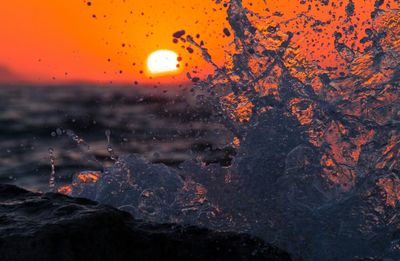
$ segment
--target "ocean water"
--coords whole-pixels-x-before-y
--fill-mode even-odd
[[[225,128],[212,120],[212,113],[209,109],[197,105],[195,95],[188,88],[171,86],[157,89],[150,87],[87,86],[72,85],[68,86],[0,86],[0,182],[16,184],[29,189],[47,191],[51,169],[51,153],[54,157],[57,187],[69,183],[76,172],[84,170],[100,170],[104,167],[112,164],[112,154],[120,155],[136,153],[142,155],[152,162],[162,162],[172,167],[185,160],[198,157],[210,162],[220,162],[225,165],[234,151],[230,148],[220,149],[227,141]]]

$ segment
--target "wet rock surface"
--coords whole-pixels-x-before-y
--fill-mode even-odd
[[[221,233],[195,227],[181,226],[169,224],[153,224],[133,219],[129,214],[107,206],[101,205],[89,200],[69,197],[63,195],[51,193],[43,194],[29,192],[12,185],[0,185],[0,260],[12,261],[17,260],[56,260],[60,261],[69,260],[199,260],[291,260],[290,256],[283,251],[265,244],[260,240],[247,235],[228,233]]]

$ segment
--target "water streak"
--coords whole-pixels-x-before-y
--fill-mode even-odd
[[[49,154],[51,169],[51,171],[49,181],[49,187],[50,191],[54,192],[56,187],[55,181],[56,177],[55,164],[54,150],[53,148],[49,148],[48,150]]]

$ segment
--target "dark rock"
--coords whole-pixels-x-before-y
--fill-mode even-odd
[[[152,224],[133,219],[128,213],[84,199],[74,198],[52,193],[42,194],[29,192],[11,185],[0,185],[0,260],[8,261],[27,260],[33,261],[37,260],[44,261],[94,260],[98,261],[107,260],[208,260],[291,260],[288,254],[276,248],[266,245],[259,239],[242,234],[215,232],[201,228],[168,224]]]

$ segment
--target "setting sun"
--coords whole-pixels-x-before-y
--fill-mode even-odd
[[[150,73],[154,75],[166,74],[173,73],[178,71],[179,67],[178,55],[174,52],[169,50],[159,50],[150,54],[147,60],[147,67]]]
[[[82,82],[129,85],[133,82],[143,85],[169,85],[189,83],[185,73],[189,72],[201,78],[213,73],[214,67],[205,61],[200,52],[189,52],[186,48],[191,47],[190,44],[179,40],[179,44],[173,42],[173,33],[179,30],[186,30],[186,36],[191,35],[199,42],[203,42],[218,65],[222,65],[224,61],[224,46],[232,39],[225,37],[222,29],[230,26],[226,20],[226,7],[214,1],[187,0],[183,2],[178,0],[163,1],[159,0],[150,1],[130,0],[119,1],[107,0],[102,1],[84,0],[77,1],[31,0],[5,1],[0,9],[0,32],[3,40],[0,45],[0,82],[23,82],[39,84],[44,83],[57,85],[72,82]],[[182,58],[179,69],[162,73],[151,73],[146,61],[150,54],[158,50],[172,50]],[[212,24],[213,30],[209,29]]]

